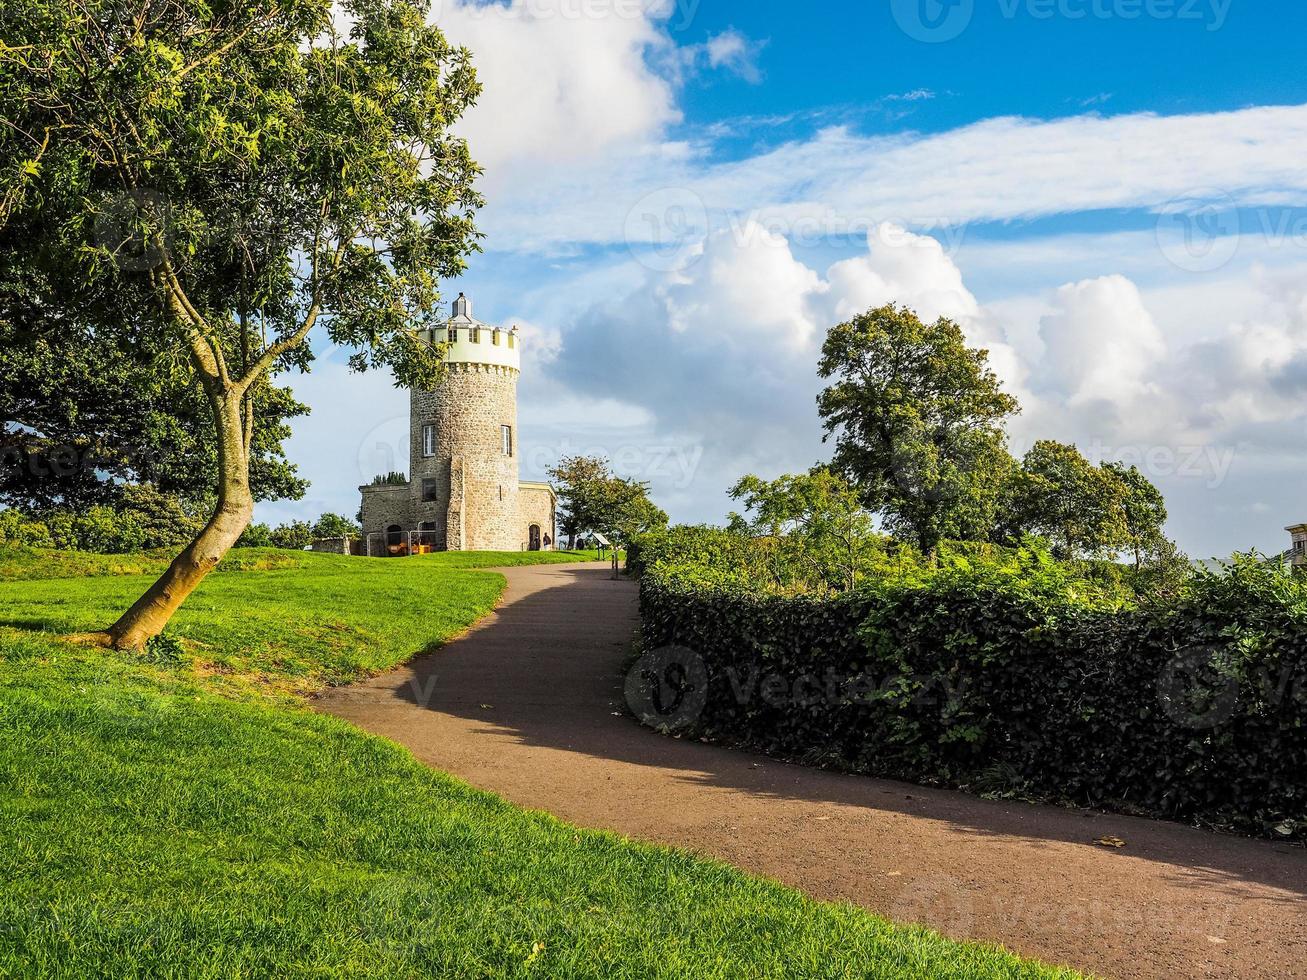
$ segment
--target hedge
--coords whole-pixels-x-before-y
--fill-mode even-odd
[[[1249,561],[1223,576],[1204,576],[1187,600],[1172,609],[1096,610],[985,587],[891,588],[847,594],[833,599],[785,598],[698,587],[648,574],[641,581],[642,642],[646,651],[682,646],[702,658],[706,671],[706,701],[690,725],[690,735],[751,746],[780,758],[928,784],[1148,815],[1281,839],[1307,839],[1307,609],[1302,587]]]

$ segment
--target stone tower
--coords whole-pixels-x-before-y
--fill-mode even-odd
[[[516,393],[520,364],[517,333],[483,324],[473,318],[470,301],[460,293],[446,327],[429,332],[429,340],[448,344],[445,379],[432,391],[413,390],[410,403],[410,479],[418,493],[414,517],[420,530],[435,531],[434,546],[440,550],[517,550],[521,539],[517,532],[518,496],[517,419]]]
[[[544,547],[543,538],[554,535],[554,494],[547,485],[519,482],[516,391],[520,368],[520,347],[517,329],[506,330],[474,319],[470,300],[460,293],[447,324],[427,332],[428,341],[447,344],[444,377],[433,390],[412,390],[410,401],[410,459],[408,484],[363,487],[363,522],[371,554],[381,553],[371,539],[382,537],[390,554],[421,546],[436,550],[518,550]]]

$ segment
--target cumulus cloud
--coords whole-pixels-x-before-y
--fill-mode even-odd
[[[872,229],[865,254],[834,264],[821,273],[797,257],[785,237],[747,223],[714,233],[677,271],[650,274],[640,287],[616,300],[593,304],[566,333],[558,370],[567,385],[646,407],[657,426],[650,438],[696,451],[700,460],[692,486],[669,486],[655,474],[643,474],[685,519],[720,519],[728,505],[724,490],[747,471],[771,475],[804,469],[826,458],[815,401],[822,384],[815,370],[825,330],[839,320],[893,300],[907,304],[929,319],[944,315],[958,319],[970,336],[990,346],[996,368],[1020,382],[1022,371],[1016,356],[965,285],[955,264],[938,242],[891,225]]]
[[[650,67],[650,59],[673,46],[661,24],[665,14],[658,5],[600,4],[581,6],[567,0],[512,0],[507,4],[454,0],[434,5],[431,17],[451,41],[469,48],[485,91],[458,127],[469,142],[475,158],[485,167],[491,187],[513,164],[593,159],[610,146],[647,140],[680,118],[673,83]]]
[[[1156,366],[1166,352],[1162,337],[1135,284],[1123,276],[1116,275],[1064,285],[1054,293],[1054,311],[1041,318],[1041,334],[1046,350],[1044,365],[1048,380],[1060,388],[1072,407],[1104,403],[1116,410],[1125,411],[1140,397],[1155,391]]]

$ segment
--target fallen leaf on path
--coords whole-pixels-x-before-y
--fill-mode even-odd
[[[1094,843],[1105,847],[1118,848],[1126,847],[1126,841],[1118,837],[1112,836],[1106,836],[1095,839]]]
[[[1209,942],[1214,944],[1221,945],[1226,944],[1227,941],[1225,939],[1218,937],[1209,935],[1206,938]]]
[[[489,704],[483,704],[478,705],[482,709],[493,709],[495,705]]]

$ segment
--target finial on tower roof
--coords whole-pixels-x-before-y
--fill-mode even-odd
[[[453,316],[471,318],[471,302],[462,291],[453,304]]]

